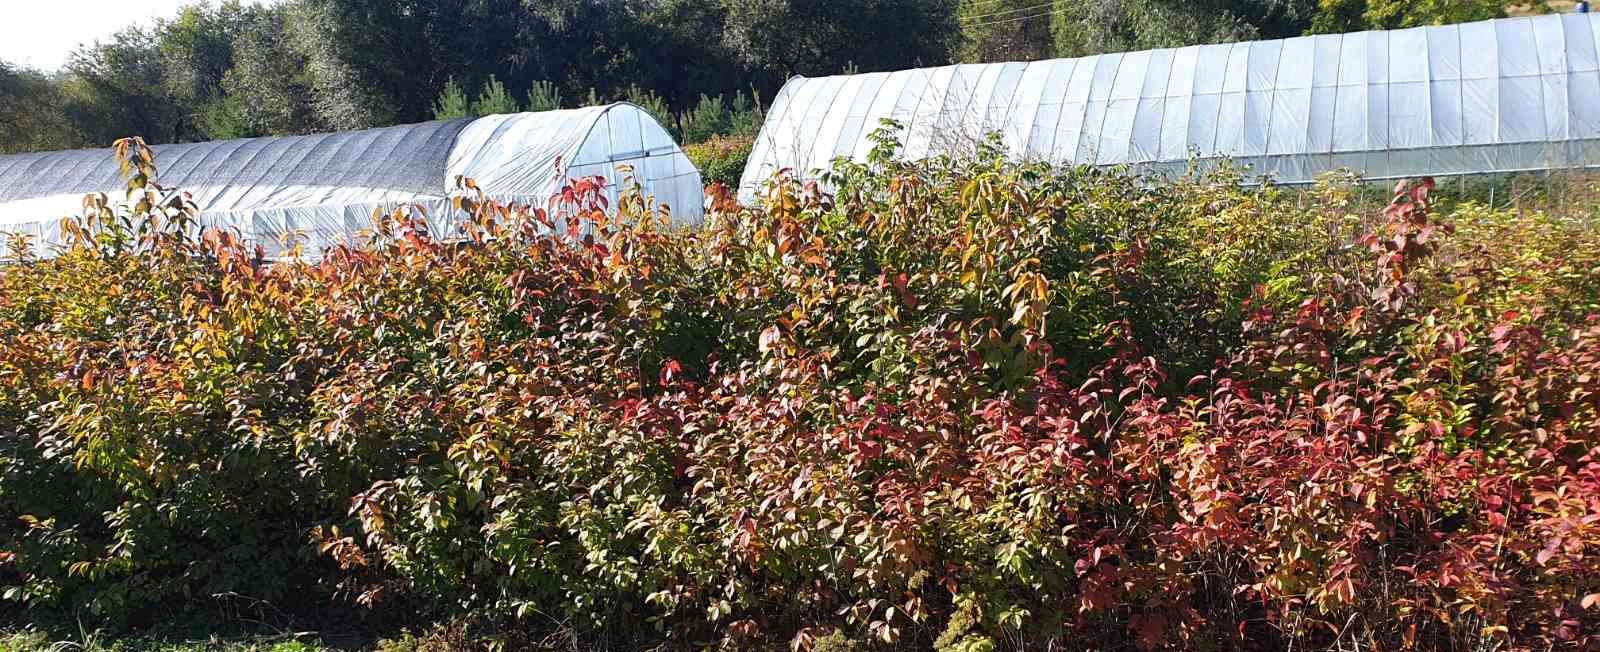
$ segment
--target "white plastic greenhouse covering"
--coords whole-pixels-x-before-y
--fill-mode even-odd
[[[1570,14],[1496,20],[1456,25],[1202,46],[1022,63],[962,65],[884,73],[793,79],[777,95],[741,180],[740,198],[749,202],[779,169],[812,180],[838,156],[862,160],[873,146],[867,137],[885,117],[901,122],[904,159],[970,152],[988,134],[998,132],[1008,153],[1018,159],[1094,165],[1124,165],[1147,171],[1182,171],[1192,159],[1229,158],[1281,183],[1308,182],[1325,170],[1347,167],[1373,179],[1565,168],[1600,165],[1600,60],[1597,56],[1600,14]]]
[[[263,246],[269,256],[283,255],[286,242],[295,241],[313,254],[333,244],[355,240],[372,227],[372,211],[406,205],[421,206],[431,218],[430,228],[447,237],[453,223],[449,203],[457,175],[469,176],[493,200],[544,207],[566,178],[605,175],[613,203],[620,183],[617,165],[628,164],[645,192],[670,208],[676,221],[696,224],[703,212],[701,175],[665,130],[647,112],[632,104],[620,103],[579,109],[503,115],[307,136],[246,139],[153,147],[159,184],[190,193],[201,211],[202,224],[234,229]],[[80,214],[85,193],[104,192],[117,199],[123,185],[113,153],[108,148],[0,156],[0,233],[22,233],[35,237],[36,251],[48,254],[59,242],[62,217]]]

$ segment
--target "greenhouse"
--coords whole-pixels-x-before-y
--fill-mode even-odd
[[[1184,171],[1192,160],[1231,159],[1281,183],[1307,183],[1326,170],[1346,167],[1372,178],[1504,172],[1593,166],[1600,162],[1600,60],[1597,56],[1597,14],[1567,14],[1496,20],[1456,25],[1202,46],[1022,63],[981,64],[792,80],[777,95],[745,170],[739,196],[748,202],[777,170],[789,169],[809,180],[838,156],[862,160],[873,145],[868,137],[886,118],[900,122],[903,159],[969,153],[992,134],[1015,159],[1131,168],[1159,172]]]
[[[373,210],[418,205],[430,216],[437,235],[449,237],[449,199],[458,176],[471,177],[488,197],[502,202],[543,207],[566,179],[594,175],[610,178],[611,199],[617,198],[618,165],[631,164],[636,181],[659,204],[668,206],[677,221],[699,222],[703,201],[700,174],[661,125],[637,105],[622,103],[581,109],[500,115],[337,133],[154,146],[159,184],[191,193],[205,225],[236,229],[277,257],[295,243],[312,253],[356,238],[371,228]],[[45,253],[60,243],[60,219],[80,213],[84,194],[116,191],[124,187],[111,149],[99,149],[0,156],[0,232],[30,235]]]

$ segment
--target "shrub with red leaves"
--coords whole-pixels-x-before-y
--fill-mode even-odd
[[[840,164],[828,192],[779,180],[753,209],[720,197],[703,228],[676,229],[627,183],[618,206],[604,203],[603,179],[577,179],[544,209],[499,206],[467,193],[457,203],[463,230],[447,243],[431,239],[406,210],[378,218],[372,243],[330,251],[318,261],[268,262],[227,233],[193,234],[194,206],[149,182],[154,163],[135,165],[130,203],[95,201],[70,250],[0,268],[0,583],[23,618],[71,612],[130,627],[179,610],[218,611],[217,595],[248,595],[303,614],[335,600],[410,619],[472,614],[524,642],[557,631],[579,646],[768,649],[1249,649],[1600,650],[1600,231],[1558,211],[1514,214],[1467,203],[1439,212],[1432,181],[1400,184],[1385,209],[1360,211],[1360,187],[1338,179],[1310,190],[1246,189],[1226,173],[1159,184],[1108,172],[1012,164],[992,148],[967,161],[893,162],[893,139],[882,135],[868,164]]]

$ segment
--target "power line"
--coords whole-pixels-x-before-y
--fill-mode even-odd
[[[1040,9],[1045,9],[1050,8],[1054,4],[1052,0],[1046,0],[1046,1],[1036,5],[974,16],[967,16],[962,19],[969,22],[976,21],[981,21],[982,19],[1013,14],[1036,11]]]
[[[1006,0],[970,0],[965,6],[970,9],[986,5],[993,5],[1004,1]]]
[[[969,24],[965,27],[972,28],[980,28],[1006,24],[1038,18],[1050,17],[1061,12],[1055,9],[1051,9],[1041,13],[1025,16],[973,24]]]

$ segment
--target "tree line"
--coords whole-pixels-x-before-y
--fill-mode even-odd
[[[630,99],[669,119],[674,129],[718,103],[734,107],[712,121],[742,122],[790,76],[864,72],[960,62],[1033,59],[1193,44],[1480,19],[1504,15],[1504,0],[853,0],[287,0],[267,5],[228,0],[190,5],[168,18],[129,27],[73,53],[63,70],[47,72],[0,62],[0,153],[106,145],[116,138],[134,134],[161,143],[354,129],[457,116]]]

